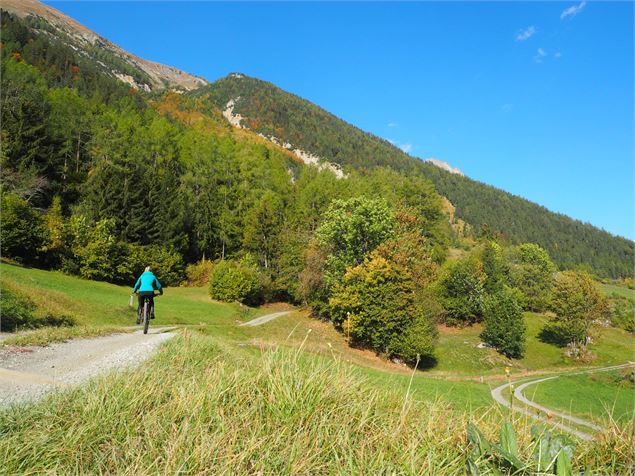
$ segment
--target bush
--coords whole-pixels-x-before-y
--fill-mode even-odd
[[[484,319],[485,327],[480,337],[485,342],[496,349],[500,353],[509,358],[522,358],[525,350],[525,337],[526,327],[523,318],[523,309],[515,291],[504,286],[500,291],[486,298],[484,304]]]
[[[331,318],[336,325],[340,326],[350,338],[353,344],[364,346],[391,357],[398,357],[409,363],[416,363],[418,354],[424,360],[432,358],[436,336],[436,329],[431,321],[428,310],[424,309],[423,300],[417,299],[414,282],[406,270],[374,252],[363,264],[349,270],[341,283],[336,286],[329,302]]]
[[[572,271],[567,271],[558,274],[555,281],[550,309],[555,315],[544,329],[542,335],[543,339],[562,346],[572,343],[585,345],[593,321],[599,318],[605,313],[607,304],[591,277],[586,272]]]
[[[608,313],[610,318],[611,324],[615,327],[621,328],[631,333],[635,333],[635,302],[629,299],[614,293],[610,297],[608,303]]]
[[[262,288],[257,271],[254,266],[244,260],[238,261],[237,260],[220,260],[214,267],[209,280],[209,291],[212,299],[229,302],[237,301],[245,304],[254,305],[259,303],[262,298]]]
[[[57,316],[47,313],[42,317],[37,317],[34,313],[37,306],[28,298],[3,287],[0,291],[0,331],[7,332],[13,332],[19,329],[33,329],[46,326],[50,327],[73,326],[75,323],[73,319],[67,316]]]
[[[428,367],[434,365],[435,361],[434,354],[437,337],[437,331],[432,319],[428,316],[423,308],[417,308],[417,313],[410,324],[401,335],[396,336],[393,340],[390,350],[394,354],[410,365],[416,365]]]
[[[185,279],[185,267],[180,254],[174,250],[155,245],[144,246],[136,245],[126,245],[126,256],[123,264],[120,268],[117,279],[125,283],[129,283],[137,278],[144,270],[146,266],[150,266],[153,272],[157,277],[163,286],[177,286]]]
[[[188,286],[197,287],[207,286],[209,283],[210,276],[213,269],[213,261],[203,259],[197,263],[187,265],[185,272],[186,274],[186,283]]]
[[[125,243],[116,239],[114,218],[101,220],[92,225],[88,219],[82,215],[76,215],[71,217],[68,223],[69,247],[71,252],[63,261],[63,270],[71,274],[75,274],[87,279],[101,280],[121,284],[132,285],[137,278],[143,271],[146,266],[151,266],[161,283],[166,286],[172,286],[177,285],[184,279],[185,273],[183,261],[179,253],[171,249],[155,245],[144,246]]]
[[[12,332],[19,328],[30,327],[34,327],[36,319],[33,314],[36,307],[34,303],[29,299],[19,295],[7,289],[4,288],[0,290],[0,330],[6,332]]]

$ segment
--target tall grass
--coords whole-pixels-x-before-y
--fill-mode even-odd
[[[352,367],[334,359],[310,359],[300,350],[270,349],[257,356],[222,344],[213,338],[185,333],[162,346],[157,356],[140,368],[99,378],[86,386],[55,395],[32,407],[15,407],[0,414],[0,473],[109,474],[420,474],[448,475],[465,474],[467,414],[455,412],[442,401],[427,403],[369,385]],[[626,456],[608,452],[608,445],[624,438],[608,435],[605,443],[585,446],[576,465],[592,462],[602,474],[622,474],[628,464]],[[495,434],[502,416],[492,410],[472,418],[487,433]],[[516,420],[521,449],[530,437],[527,421]]]

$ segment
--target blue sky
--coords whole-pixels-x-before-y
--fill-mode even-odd
[[[633,2],[495,2],[351,3],[71,2],[47,2],[136,55],[175,66],[213,81],[231,72],[240,72],[266,80],[314,102],[356,126],[390,140],[417,157],[444,159],[467,175],[619,235],[634,238]]]

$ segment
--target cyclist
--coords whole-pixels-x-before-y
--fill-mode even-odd
[[[146,299],[148,299],[149,303],[151,319],[155,319],[154,312],[154,290],[158,290],[161,296],[163,293],[162,286],[157,278],[152,272],[150,266],[147,266],[144,271],[138,279],[133,289],[133,293],[138,293],[138,312],[137,323],[141,322],[140,321],[139,317]]]

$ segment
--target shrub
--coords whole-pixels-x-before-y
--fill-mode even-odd
[[[10,332],[14,331],[18,328],[31,327],[35,326],[35,319],[33,312],[35,309],[35,304],[29,299],[19,295],[3,287],[0,291],[0,330],[6,332]]]
[[[353,344],[364,346],[391,357],[398,357],[410,363],[416,363],[418,354],[422,359],[432,358],[436,336],[436,330],[424,308],[422,300],[418,300],[413,281],[405,269],[374,252],[363,264],[349,270],[341,283],[336,286],[329,302],[331,318],[336,325],[340,326],[350,338]]]
[[[73,326],[75,323],[73,319],[67,316],[56,316],[50,313],[46,313],[43,317],[37,317],[34,313],[36,307],[32,300],[3,287],[0,291],[0,331],[11,332],[21,329],[33,329],[46,326],[50,327]]]
[[[484,319],[485,327],[481,335],[481,339],[502,354],[509,358],[522,358],[525,350],[525,335],[526,327],[523,318],[523,309],[515,291],[504,286],[500,291],[486,298],[484,304]]]
[[[186,274],[186,283],[188,286],[197,287],[207,286],[209,283],[210,276],[213,269],[213,261],[203,259],[197,263],[187,265],[185,272]]]
[[[613,292],[608,301],[608,312],[610,319],[612,325],[623,329],[631,333],[635,333],[635,302],[629,299],[614,293]]]
[[[564,346],[570,343],[586,344],[590,328],[594,320],[602,316],[606,309],[607,304],[591,277],[586,272],[572,271],[566,271],[558,274],[555,281],[550,309],[555,315],[545,328],[542,334],[543,339]]]
[[[1,200],[2,219],[0,227],[0,241],[2,248],[2,255],[23,263],[32,264],[38,261],[41,249],[46,242],[46,231],[43,219],[39,212],[32,208],[24,199],[13,193],[2,193]]]
[[[481,321],[483,301],[485,293],[484,288],[486,277],[478,260],[473,257],[468,257],[449,265],[441,280],[441,293],[444,299],[444,305],[446,312],[446,323],[450,325],[466,325]]]
[[[239,261],[229,260],[222,260],[215,264],[209,280],[209,291],[212,299],[229,302],[236,301],[243,303],[252,305],[261,302],[262,288],[257,271],[252,265],[244,260]]]

